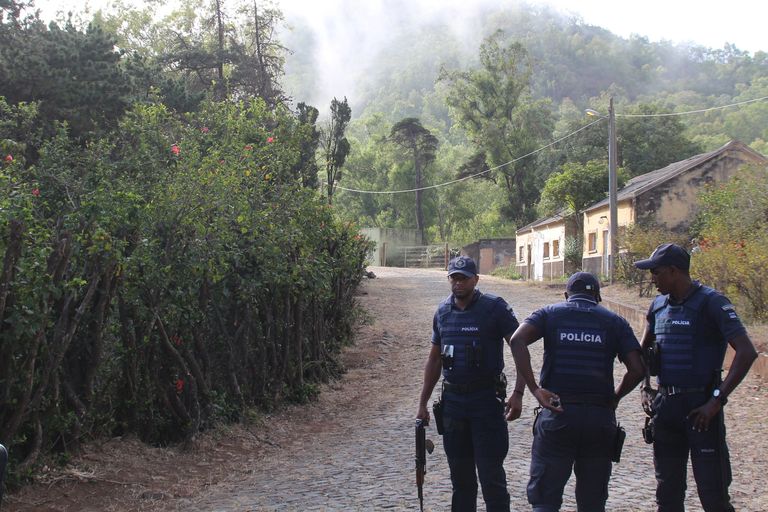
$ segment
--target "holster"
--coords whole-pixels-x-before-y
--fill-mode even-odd
[[[644,357],[648,372],[650,376],[658,376],[661,365],[660,352],[660,348],[655,342],[653,344],[647,347],[644,352]]]
[[[439,398],[433,402],[433,415],[435,420],[435,424],[437,431],[439,435],[443,435],[445,431],[444,424],[444,407],[441,398]]]
[[[643,428],[642,427],[642,432],[643,438],[646,444],[653,444],[654,440],[654,418],[650,417],[645,417],[645,424]]]
[[[507,379],[505,374],[501,373],[496,380],[495,389],[497,397],[501,398],[502,400],[506,398],[507,394],[506,387],[507,389]]]
[[[620,462],[621,455],[623,448],[624,442],[626,437],[626,433],[623,427],[617,422],[613,450],[611,460],[616,463]]]

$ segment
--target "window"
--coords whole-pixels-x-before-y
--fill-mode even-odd
[[[524,246],[520,246],[519,249],[519,258],[518,258],[520,262],[524,262]]]
[[[543,258],[545,259],[549,259],[550,255],[549,256],[550,250],[550,244],[549,242],[545,242],[543,245]]]
[[[594,231],[588,234],[588,252],[593,253],[593,252],[597,252],[597,233],[598,232]]]
[[[557,240],[553,240],[552,243],[552,258],[555,258],[559,257],[559,239]]]

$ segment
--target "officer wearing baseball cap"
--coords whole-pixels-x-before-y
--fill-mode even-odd
[[[724,295],[691,279],[689,274],[690,256],[684,248],[667,242],[658,246],[648,258],[635,262],[635,267],[650,271],[652,281],[659,293],[652,303],[646,316],[647,324],[641,343],[643,350],[654,355],[649,361],[659,385],[657,394],[648,386],[642,387],[644,407],[652,414],[653,436],[652,442],[657,483],[656,499],[659,511],[683,511],[689,452],[700,501],[705,512],[733,511],[728,490],[731,480],[731,469],[725,435],[723,408],[726,398],[742,380],[757,357],[757,353],[732,304]],[[735,356],[725,380],[721,380],[721,370],[728,343],[735,349]]]
[[[626,320],[600,305],[600,284],[595,276],[586,272],[577,272],[570,277],[566,285],[565,301],[539,309],[526,319],[512,336],[511,347],[517,370],[544,409],[535,419],[529,482],[527,490],[528,498],[535,512],[552,512],[560,510],[564,488],[574,470],[576,478],[576,499],[579,512],[604,512],[613,460],[618,460],[624,433],[616,424],[615,409],[619,400],[630,392],[642,379],[644,373],[639,343]],[[544,337],[544,354],[539,387],[533,374],[528,345]],[[614,390],[613,366],[617,355],[628,369],[618,386]]]
[[[439,432],[442,424],[443,443],[449,466],[453,491],[451,510],[459,512],[476,510],[478,476],[488,512],[510,511],[510,501],[503,464],[508,451],[509,440],[505,414],[506,379],[504,375],[503,345],[519,325],[510,306],[500,297],[480,292],[476,288],[479,278],[475,261],[465,255],[450,260],[448,267],[448,278],[452,294],[441,302],[433,318],[432,346],[425,366],[423,385],[416,419],[430,421],[427,403],[442,371],[442,416],[436,418]],[[519,417],[522,407],[523,381],[519,378],[515,390],[507,401],[506,420],[510,421]]]

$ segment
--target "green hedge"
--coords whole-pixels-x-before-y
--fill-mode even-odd
[[[315,383],[339,372],[338,350],[350,340],[356,313],[353,295],[362,275],[369,244],[352,226],[339,223],[316,192],[300,187],[300,148],[309,132],[289,111],[269,111],[261,101],[211,103],[198,113],[179,117],[160,105],[138,105],[124,117],[115,135],[81,146],[69,139],[65,125],[54,138],[31,150],[14,127],[31,123],[37,113],[30,105],[10,106],[0,99],[0,148],[3,152],[0,167],[0,256],[4,257],[0,290],[0,442],[10,446],[16,477],[31,469],[42,453],[71,450],[86,437],[134,433],[147,442],[162,444],[188,439],[217,421],[235,421],[250,407],[270,407],[285,399],[302,400],[313,393]]]

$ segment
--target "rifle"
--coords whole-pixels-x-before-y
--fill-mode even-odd
[[[416,448],[415,458],[416,468],[416,482],[420,504],[420,510],[423,512],[423,490],[424,476],[426,473],[426,456],[427,452],[431,454],[434,449],[434,443],[430,440],[426,438],[425,428],[426,424],[425,420],[417,419],[415,428]]]

